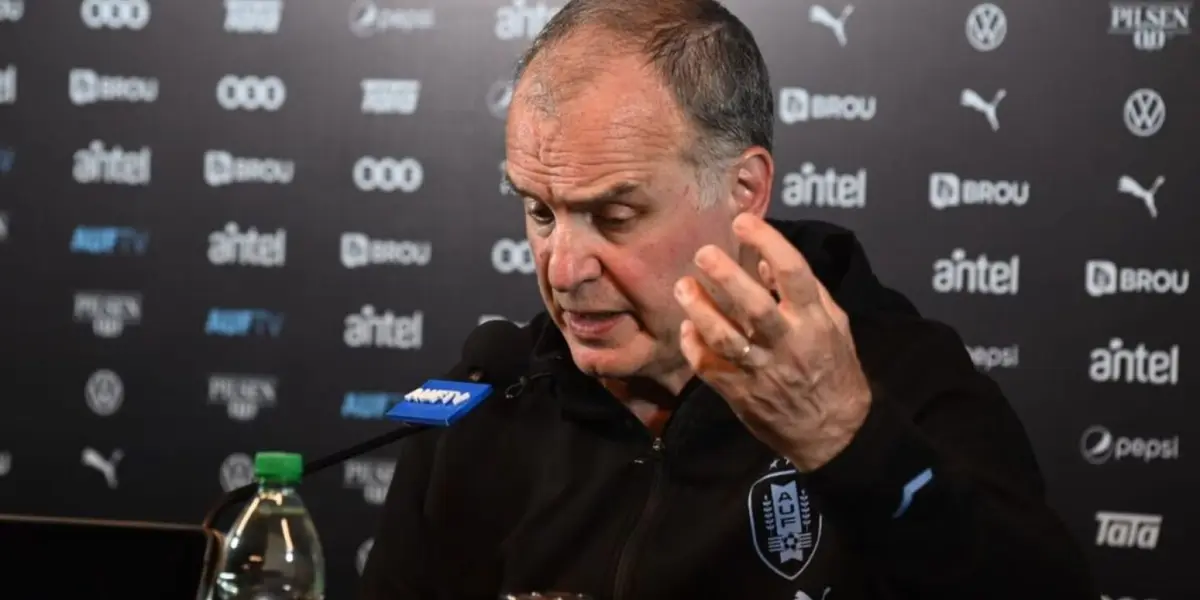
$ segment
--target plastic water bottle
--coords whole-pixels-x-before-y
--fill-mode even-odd
[[[303,471],[302,457],[298,454],[278,452],[260,452],[255,456],[255,476],[259,486],[256,496],[249,501],[235,521],[225,539],[224,556],[215,578],[208,600],[325,600],[325,567],[323,553],[317,532],[305,506],[295,489]]]

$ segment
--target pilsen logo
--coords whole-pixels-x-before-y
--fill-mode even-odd
[[[782,470],[776,470],[782,461],[775,461],[772,465],[772,472],[761,478],[750,487],[747,500],[752,540],[758,556],[774,572],[789,580],[795,580],[808,566],[818,547],[822,528],[822,516],[815,513],[808,492],[797,482],[797,472],[789,464]]]

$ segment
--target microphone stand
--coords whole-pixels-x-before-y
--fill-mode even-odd
[[[308,462],[304,467],[302,477],[307,477],[315,473],[399,440],[408,436],[430,428],[430,426],[406,423],[402,427],[356,445]],[[202,522],[202,527],[207,530],[212,528],[216,521],[220,519],[223,513],[233,506],[245,502],[255,495],[258,487],[258,483],[251,483],[226,492],[210,510]]]

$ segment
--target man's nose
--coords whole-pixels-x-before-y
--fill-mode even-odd
[[[600,278],[601,273],[601,264],[595,254],[593,244],[583,236],[570,229],[559,227],[548,239],[546,250],[549,254],[548,267],[548,282],[552,289],[559,292],[571,292],[584,283]]]

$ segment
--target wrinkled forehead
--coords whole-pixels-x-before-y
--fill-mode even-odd
[[[636,55],[627,54],[596,58],[588,63],[575,60],[556,61],[557,55],[532,64],[515,87],[506,127],[506,147],[508,152],[539,156],[548,152],[571,151],[575,148],[639,151],[651,155],[677,154],[686,141],[688,129],[673,97],[646,63]]]

